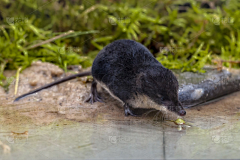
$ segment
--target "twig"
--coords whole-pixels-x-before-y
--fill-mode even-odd
[[[22,68],[21,66],[20,69],[19,67],[16,74],[16,78],[15,89],[15,94],[14,92],[15,96],[17,93],[19,81],[19,74]]]
[[[232,64],[240,64],[240,61],[226,60],[218,59],[220,60],[214,59],[211,61],[217,64],[217,70],[222,70],[223,66],[224,61],[225,62],[230,63],[230,68],[231,70]]]
[[[57,39],[64,37],[73,33],[75,31],[71,30],[66,33],[64,33],[52,38],[45,41],[43,41],[37,44],[33,45],[29,47],[26,48],[28,49],[32,49],[42,45],[56,40]]]
[[[224,62],[232,63],[236,64],[240,64],[240,61],[226,60],[218,60],[214,59],[213,62],[218,63],[219,62],[223,63]]]
[[[95,9],[99,7],[98,3],[97,5],[94,5],[87,9],[80,15],[81,17],[89,13],[90,12],[94,11]]]

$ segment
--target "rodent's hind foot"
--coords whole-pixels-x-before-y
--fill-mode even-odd
[[[84,101],[87,102],[88,102],[92,104],[96,102],[102,102],[103,103],[104,102],[100,96],[96,95],[90,94],[89,98]]]
[[[85,99],[85,102],[88,102],[92,104],[96,102],[103,102],[102,98],[98,95],[97,88],[97,84],[95,80],[93,80],[91,87],[91,92],[89,97],[86,101]]]
[[[129,104],[124,104],[124,108],[125,116],[131,115],[132,116],[140,116],[135,114],[134,114],[128,105]]]

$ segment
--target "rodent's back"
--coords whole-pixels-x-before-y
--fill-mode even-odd
[[[131,76],[133,76],[140,72],[150,65],[154,63],[159,63],[157,64],[161,65],[153,56],[145,46],[135,41],[131,40],[126,40],[122,39],[124,40],[117,40],[111,43],[102,49],[97,56],[94,61],[92,67],[92,76],[99,80],[102,80],[103,76],[107,74],[113,75],[117,73],[122,72],[126,75]]]

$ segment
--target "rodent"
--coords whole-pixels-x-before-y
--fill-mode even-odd
[[[93,103],[98,101],[103,102],[97,91],[97,84],[99,84],[110,93],[111,96],[123,103],[125,115],[137,116],[132,112],[132,108],[154,108],[152,109],[162,110],[166,109],[172,112],[174,112],[181,116],[185,116],[186,112],[178,98],[178,80],[170,70],[162,66],[162,64],[156,60],[149,50],[145,46],[138,42],[131,40],[121,39],[123,40],[117,40],[107,45],[99,52],[94,61],[92,67],[92,71],[75,74],[56,81],[18,97],[13,101],[17,101],[26,96],[60,83],[79,77],[90,75],[93,75],[93,81],[91,87],[91,92],[87,102]]]

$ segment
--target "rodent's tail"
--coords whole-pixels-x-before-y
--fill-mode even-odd
[[[31,94],[35,93],[44,89],[46,89],[50,87],[64,82],[69,80],[74,79],[78,77],[81,77],[91,75],[91,71],[87,71],[85,72],[79,73],[72,75],[69,76],[55,81],[51,83],[45,85],[41,87],[29,92],[18,97],[13,101],[15,102]]]

